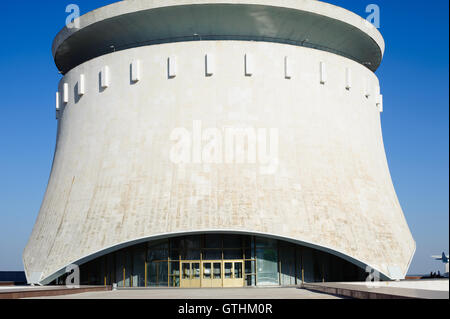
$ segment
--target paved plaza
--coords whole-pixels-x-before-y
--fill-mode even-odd
[[[96,292],[91,292],[72,295],[49,297],[44,297],[44,299],[341,299],[339,297],[327,294],[314,292],[302,289],[292,288],[248,288],[190,289],[153,288],[151,289],[122,289],[114,291]]]

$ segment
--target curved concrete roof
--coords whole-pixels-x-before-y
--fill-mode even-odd
[[[354,60],[375,71],[381,63],[384,51],[384,41],[378,30],[364,19],[349,11],[323,2],[310,0],[285,0],[281,5],[278,1],[270,0],[128,0],[112,4],[88,13],[79,18],[80,29],[69,29],[65,27],[55,38],[52,49],[56,64],[61,73],[66,73],[76,66],[96,57],[116,51],[128,49],[134,47],[171,42],[207,40],[244,40],[273,42],[304,46],[331,52]]]

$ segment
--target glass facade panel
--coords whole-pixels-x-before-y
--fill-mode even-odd
[[[215,279],[219,279],[223,276],[221,276],[222,270],[221,271],[222,266],[221,268],[221,263],[214,263],[213,265],[214,269],[213,267],[214,274],[213,272],[214,278]]]
[[[111,285],[116,282],[115,277],[114,268],[115,270],[114,258],[114,254],[108,254],[110,255],[106,256],[106,260],[107,262],[106,267],[107,285]]]
[[[149,262],[147,265],[147,285],[148,287],[157,286],[158,269],[157,268],[158,263],[156,262]]]
[[[243,278],[242,267],[243,269],[242,262],[235,262],[234,265],[234,278],[239,279]]]
[[[180,281],[179,276],[175,277],[174,276],[170,276],[170,281],[169,283],[170,287],[180,287]]]
[[[179,250],[177,250],[171,249],[170,252],[169,256],[171,260],[179,260],[180,258],[180,254]]]
[[[243,259],[243,253],[241,249],[227,249],[229,250],[224,250],[224,259],[230,260],[233,259]]]
[[[296,271],[297,285],[302,283],[302,261],[302,248],[300,247],[296,247]]]
[[[169,255],[168,254],[168,243],[166,242],[167,243],[163,243],[155,245],[149,246],[147,260],[150,262],[154,261],[167,260]]]
[[[245,273],[248,274],[254,274],[255,272],[255,261],[245,261]]]
[[[245,282],[246,286],[255,286],[256,284],[256,276],[254,275],[246,275]]]
[[[323,279],[322,274],[322,270],[321,255],[319,252],[315,251],[313,253],[313,277],[314,282],[321,282]]]
[[[222,248],[222,236],[220,235],[213,234],[209,235],[205,235],[204,243],[204,247],[207,248],[215,248],[219,249]]]
[[[220,250],[207,250],[203,251],[203,259],[206,260],[221,260],[222,258],[222,251]]]
[[[170,241],[170,248],[173,249],[181,249],[182,247],[182,245],[183,237],[179,237],[177,238],[171,238]]]
[[[323,253],[322,256],[321,260],[322,266],[322,273],[323,281],[326,282],[331,281],[332,273],[330,262],[330,255],[328,254]]]
[[[181,252],[181,259],[184,260],[200,260],[200,250],[186,250]]]
[[[223,241],[223,247],[226,248],[241,248],[242,246],[241,236],[237,235],[225,235]]]
[[[106,257],[104,257],[100,259],[100,265],[99,274],[100,274],[99,278],[99,282],[102,282],[100,283],[105,284],[107,280],[106,264]]]
[[[163,287],[167,287],[168,285],[168,262],[159,262],[158,265],[158,282],[157,286]]]
[[[200,279],[200,263],[192,263],[192,273],[193,279]]]
[[[132,251],[130,250],[125,250],[124,252],[125,260],[124,271],[125,279],[124,286],[127,287],[131,287],[132,281]]]
[[[180,264],[177,260],[177,262],[170,262],[169,277],[169,286],[172,287],[179,287],[180,283]]]
[[[302,280],[306,282],[329,281],[360,281],[365,279],[364,270],[338,257],[313,249],[284,242],[261,237],[214,234],[191,236],[145,243],[123,249],[101,257],[80,266],[82,284],[100,285],[117,283],[119,287],[175,287],[186,286],[182,278],[199,282],[204,279],[241,279],[245,286],[290,285],[300,284]],[[61,276],[54,283],[64,284],[65,277]],[[216,281],[210,285],[225,285],[225,281]],[[228,281],[227,284],[240,284],[239,281]]]
[[[257,258],[255,256],[255,251],[256,250],[248,248],[250,249],[245,249],[244,254],[245,252],[245,259],[253,259]]]
[[[253,236],[243,236],[243,247],[248,248],[253,247]]]
[[[257,271],[257,285],[265,286],[268,285],[279,285],[278,261],[278,257],[277,244],[275,240],[267,239],[257,239],[256,243]]]
[[[224,278],[229,279],[233,278],[232,277],[232,271],[233,263],[231,263],[225,262],[224,265]]]
[[[146,262],[145,255],[145,246],[137,246],[133,251],[133,270],[132,275],[133,287],[144,287],[145,285],[145,260]]]
[[[180,275],[179,266],[180,268],[180,264],[177,260],[177,262],[171,262],[170,265],[170,275],[174,276],[178,276]]]
[[[87,265],[81,265],[80,268],[80,283],[83,285],[89,284],[87,282],[88,279],[87,276],[88,275],[87,270]]]
[[[295,246],[285,244],[281,245],[280,243],[279,252],[279,257],[281,268],[281,285],[285,286],[296,285],[296,251]]]
[[[272,248],[276,249],[277,247],[277,241],[269,238],[265,238],[257,237],[255,241],[256,248]]]
[[[313,250],[309,248],[303,246],[302,251],[302,264],[304,276],[304,281],[307,282],[314,282],[314,278],[313,257]]]
[[[102,259],[98,259],[98,260],[92,262],[88,267],[88,284],[91,284],[102,281],[101,280],[100,273],[100,266],[101,262],[99,261]]]
[[[182,242],[182,249],[187,250],[200,249],[201,247],[201,236],[192,236],[190,237],[185,237],[183,241]]]
[[[212,276],[211,263],[204,263],[203,266],[203,278],[206,279],[211,279]]]
[[[183,263],[182,266],[182,278],[185,279],[190,279],[191,277],[191,267],[190,263]]]
[[[118,251],[115,255],[115,266],[116,272],[115,270],[116,278],[116,279],[118,287],[124,287],[124,255],[123,251]]]

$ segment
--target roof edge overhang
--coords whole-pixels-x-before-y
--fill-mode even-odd
[[[30,284],[47,285],[62,275],[66,273],[66,268],[70,265],[81,265],[108,254],[125,248],[143,243],[148,241],[155,240],[165,239],[183,236],[215,233],[216,234],[233,234],[258,236],[280,240],[303,246],[321,251],[341,258],[363,269],[372,269],[378,272],[381,280],[396,280],[401,278],[394,277],[381,270],[378,265],[373,265],[351,256],[339,250],[323,245],[300,239],[275,234],[246,230],[215,229],[213,230],[198,230],[175,232],[159,234],[138,238],[111,246],[82,257],[69,263],[63,267],[47,276],[42,273],[39,273],[44,276],[34,282],[29,282]],[[406,275],[406,271],[402,275],[403,279]],[[30,278],[27,274],[27,279]]]
[[[96,57],[112,52],[111,46],[116,51],[146,45],[184,41],[207,40],[242,40],[276,42],[311,47],[343,55],[364,64],[374,72],[380,64],[384,53],[385,43],[379,31],[370,23],[359,16],[347,10],[321,1],[305,0],[287,0],[282,3],[272,0],[207,0],[154,0],[150,1],[136,0],[129,0],[119,2],[94,10],[78,18],[79,29],[64,27],[54,39],[52,50],[56,65],[62,73],[66,73],[75,66]]]

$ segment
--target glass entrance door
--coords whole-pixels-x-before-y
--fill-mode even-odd
[[[243,262],[242,260],[238,261],[228,261],[228,260],[223,262],[223,275],[224,273],[223,281],[223,287],[243,287],[244,285],[243,270]]]
[[[181,262],[181,274],[180,287],[183,288],[200,288],[201,286],[200,271],[200,261],[191,261],[189,262]]]
[[[202,274],[201,287],[203,288],[207,288],[222,287],[222,262],[218,261],[203,261],[202,264]]]
[[[244,287],[243,261],[241,260],[216,261],[182,261],[181,265],[180,288],[209,288],[232,287]]]

